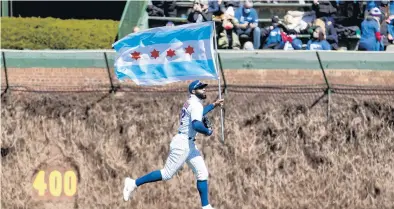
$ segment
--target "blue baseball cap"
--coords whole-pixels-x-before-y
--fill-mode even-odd
[[[191,94],[193,89],[194,90],[204,88],[209,85],[201,82],[202,81],[196,80],[194,81],[189,84],[189,91]]]

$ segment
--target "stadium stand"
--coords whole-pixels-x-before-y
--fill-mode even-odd
[[[321,6],[317,8],[313,1],[273,1],[253,0],[253,7],[258,15],[258,27],[263,31],[269,31],[272,24],[272,17],[278,15],[283,31],[293,39],[297,39],[301,41],[302,45],[302,49],[305,49],[308,41],[312,39],[313,31],[311,28],[313,20],[324,14],[325,7]],[[358,50],[361,36],[362,25],[369,2],[363,1],[338,1],[341,3],[335,4],[335,15],[333,20],[335,23],[335,36],[337,40],[337,47],[332,48],[335,50]],[[183,0],[179,1],[173,1],[174,5],[169,6],[174,8],[172,15],[160,15],[161,12],[148,12],[150,15],[146,17],[147,21],[147,27],[150,28],[164,26],[168,23],[175,25],[184,24],[188,22],[188,16],[193,10],[194,0]],[[306,29],[298,30],[294,31],[292,27],[293,21],[300,21],[298,16],[292,14],[302,15],[302,20],[308,24]],[[234,8],[238,6],[242,6],[243,2],[249,0],[223,0],[225,4],[229,2],[236,2]],[[147,7],[153,1],[149,0],[147,4],[133,8],[134,11],[140,11]],[[213,0],[197,0],[198,3],[207,5]],[[253,41],[251,37],[244,39],[240,38],[242,46],[247,41]],[[320,5],[324,5],[328,2],[333,5],[335,1],[328,1],[320,0]],[[380,7],[382,12],[387,15],[388,7]],[[262,34],[262,42],[259,49],[263,49],[265,38]],[[219,26],[223,19],[214,19]],[[390,45],[389,41],[385,41],[385,47]],[[162,2],[155,5],[166,6]],[[336,46],[331,40],[331,45]],[[327,19],[326,23],[332,21]],[[163,12],[167,8],[162,8]],[[136,12],[142,16],[142,13]],[[387,34],[382,37],[387,37]],[[381,22],[384,20],[382,17]]]

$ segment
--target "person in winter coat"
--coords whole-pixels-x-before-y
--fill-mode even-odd
[[[209,21],[208,12],[207,14],[208,8],[208,1],[200,0],[195,0],[194,3],[192,12],[189,15],[187,19],[188,23],[197,23]]]
[[[264,44],[263,49],[284,49],[285,44],[287,41],[291,43],[292,43],[292,38],[285,33],[284,32],[282,27],[280,27],[279,18],[278,16],[274,16],[273,18],[272,16],[272,24],[269,28],[267,32],[267,37],[263,39],[265,39],[265,43]]]
[[[320,0],[314,0],[312,6],[312,10],[316,12],[316,16],[317,18],[324,17],[328,17],[335,16],[337,12],[337,3],[336,1]]]
[[[163,1],[159,0],[149,0],[148,3],[146,10],[147,11],[149,16],[159,16],[172,17],[176,17],[177,12],[177,8],[176,1],[174,0],[167,0]]]
[[[388,36],[388,40],[390,43],[394,43],[394,18],[392,19],[387,20],[387,26]]]
[[[306,49],[309,50],[331,50],[331,46],[330,45],[327,41],[326,42],[324,29],[318,26],[313,31],[312,39],[308,41]]]
[[[380,27],[380,18],[382,14],[380,10],[381,9],[374,7],[376,8],[371,9],[366,19],[362,22],[361,27],[361,37],[359,45],[359,50],[366,51],[380,51],[384,50],[383,44],[382,41],[382,37]]]
[[[217,29],[218,33],[218,47],[221,49],[240,49],[241,47],[240,41],[238,36],[236,33],[236,28],[237,28],[239,24],[237,20],[234,16],[234,11],[233,7],[229,7],[225,12],[222,19],[222,23],[218,25]]]
[[[329,17],[324,17],[316,19],[313,23],[313,27],[309,31],[310,34],[314,33],[313,32],[314,27],[319,26],[322,28],[325,35],[326,40],[330,43],[332,49],[335,50],[339,49],[338,42],[338,38],[337,31],[334,27],[333,18]]]
[[[209,0],[208,3],[208,15],[209,17],[216,16],[220,16],[224,14],[226,10],[226,8],[222,0]],[[210,21],[212,19],[211,17]]]
[[[381,0],[383,1],[377,0],[370,0],[366,2],[366,7],[364,13],[364,18],[366,18],[368,17],[371,10],[375,8],[379,8],[381,12],[382,13],[380,18],[382,19],[386,19],[384,18],[389,15],[388,12],[390,12],[386,9],[389,5],[389,4],[388,0]],[[388,11],[385,11],[386,10]]]

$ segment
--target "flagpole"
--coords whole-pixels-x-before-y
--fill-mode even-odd
[[[216,70],[218,73],[218,67],[217,69],[218,61],[217,43],[216,25],[215,20],[211,20],[213,21],[214,31],[214,38],[215,54]],[[221,125],[221,141],[224,145],[224,124],[223,111],[223,107],[220,107],[220,111]],[[221,81],[219,73],[218,76],[218,87],[219,99],[222,99],[221,92]]]

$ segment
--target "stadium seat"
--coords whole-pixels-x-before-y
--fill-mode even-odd
[[[259,25],[261,28],[269,26],[271,23],[271,17],[275,15],[283,18],[285,14],[289,11],[312,11],[312,4],[310,3],[303,4],[295,3],[264,3],[256,2],[253,7],[258,11],[259,15]],[[177,2],[177,17],[148,17],[149,26],[150,28],[155,27],[165,26],[167,22],[171,21],[176,25],[187,23],[187,17],[191,10],[193,6],[193,0],[181,0]],[[349,50],[357,50],[360,37],[358,36],[352,36],[348,37],[339,39],[339,47],[346,48]],[[312,36],[309,34],[298,34],[297,38],[301,39],[304,45],[310,38]],[[283,19],[280,20],[283,21]]]

